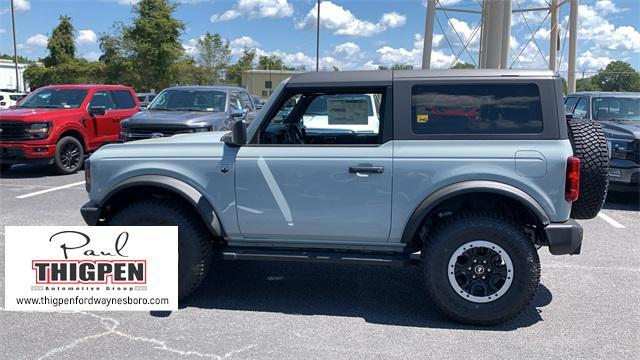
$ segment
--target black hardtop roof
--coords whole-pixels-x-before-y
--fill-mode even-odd
[[[549,70],[515,70],[511,69],[507,70],[483,69],[440,69],[436,70],[379,70],[319,72],[308,72],[300,74],[292,75],[288,84],[293,86],[314,83],[324,84],[331,83],[335,84],[344,83],[366,83],[389,82],[393,79],[448,78],[489,78],[512,77],[535,78],[545,78],[558,77],[559,75]]]

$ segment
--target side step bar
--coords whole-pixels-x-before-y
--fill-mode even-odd
[[[402,266],[420,263],[420,253],[408,254],[384,253],[358,252],[332,251],[314,250],[300,250],[261,248],[228,247],[223,250],[223,254],[222,258],[225,260],[243,260],[266,261],[292,261],[305,262],[338,263],[363,264],[381,265]]]

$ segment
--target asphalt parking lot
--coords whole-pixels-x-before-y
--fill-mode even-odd
[[[640,343],[640,200],[637,196],[617,193],[612,195],[598,218],[581,222],[585,232],[581,256],[551,256],[545,248],[541,249],[542,279],[536,298],[522,316],[498,327],[480,328],[459,325],[448,320],[434,310],[426,298],[420,270],[416,267],[396,268],[326,264],[231,262],[218,264],[204,284],[179,311],[171,312],[94,312],[36,313],[0,311],[0,359],[43,358],[144,358],[163,359],[186,358],[293,358],[456,358],[469,357],[487,359],[540,358],[638,358]],[[84,225],[78,210],[86,200],[82,173],[66,176],[53,176],[44,168],[18,166],[0,178],[0,258],[4,260],[4,225]],[[4,288],[4,269],[0,268],[0,281]]]

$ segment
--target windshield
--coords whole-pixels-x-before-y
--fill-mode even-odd
[[[640,121],[640,97],[633,98],[631,97],[598,97],[593,99],[593,113],[595,119],[605,121],[609,120],[630,121]]]
[[[147,109],[151,110],[182,111],[224,112],[225,108],[226,93],[221,91],[209,90],[183,90],[171,89],[164,91],[157,96]]]
[[[76,108],[80,107],[87,94],[88,90],[80,89],[43,89],[33,93],[23,100],[17,107],[22,108],[62,108],[60,109]]]

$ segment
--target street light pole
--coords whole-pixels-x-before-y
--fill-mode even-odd
[[[316,72],[320,71],[319,70],[319,51],[320,31],[320,8],[321,0],[317,0],[317,22],[316,51]]]
[[[14,59],[15,66],[16,82],[16,92],[20,92],[19,79],[19,73],[18,64],[17,51],[16,38],[15,21],[14,2],[15,1],[11,0],[11,11],[12,21],[13,37]]]

